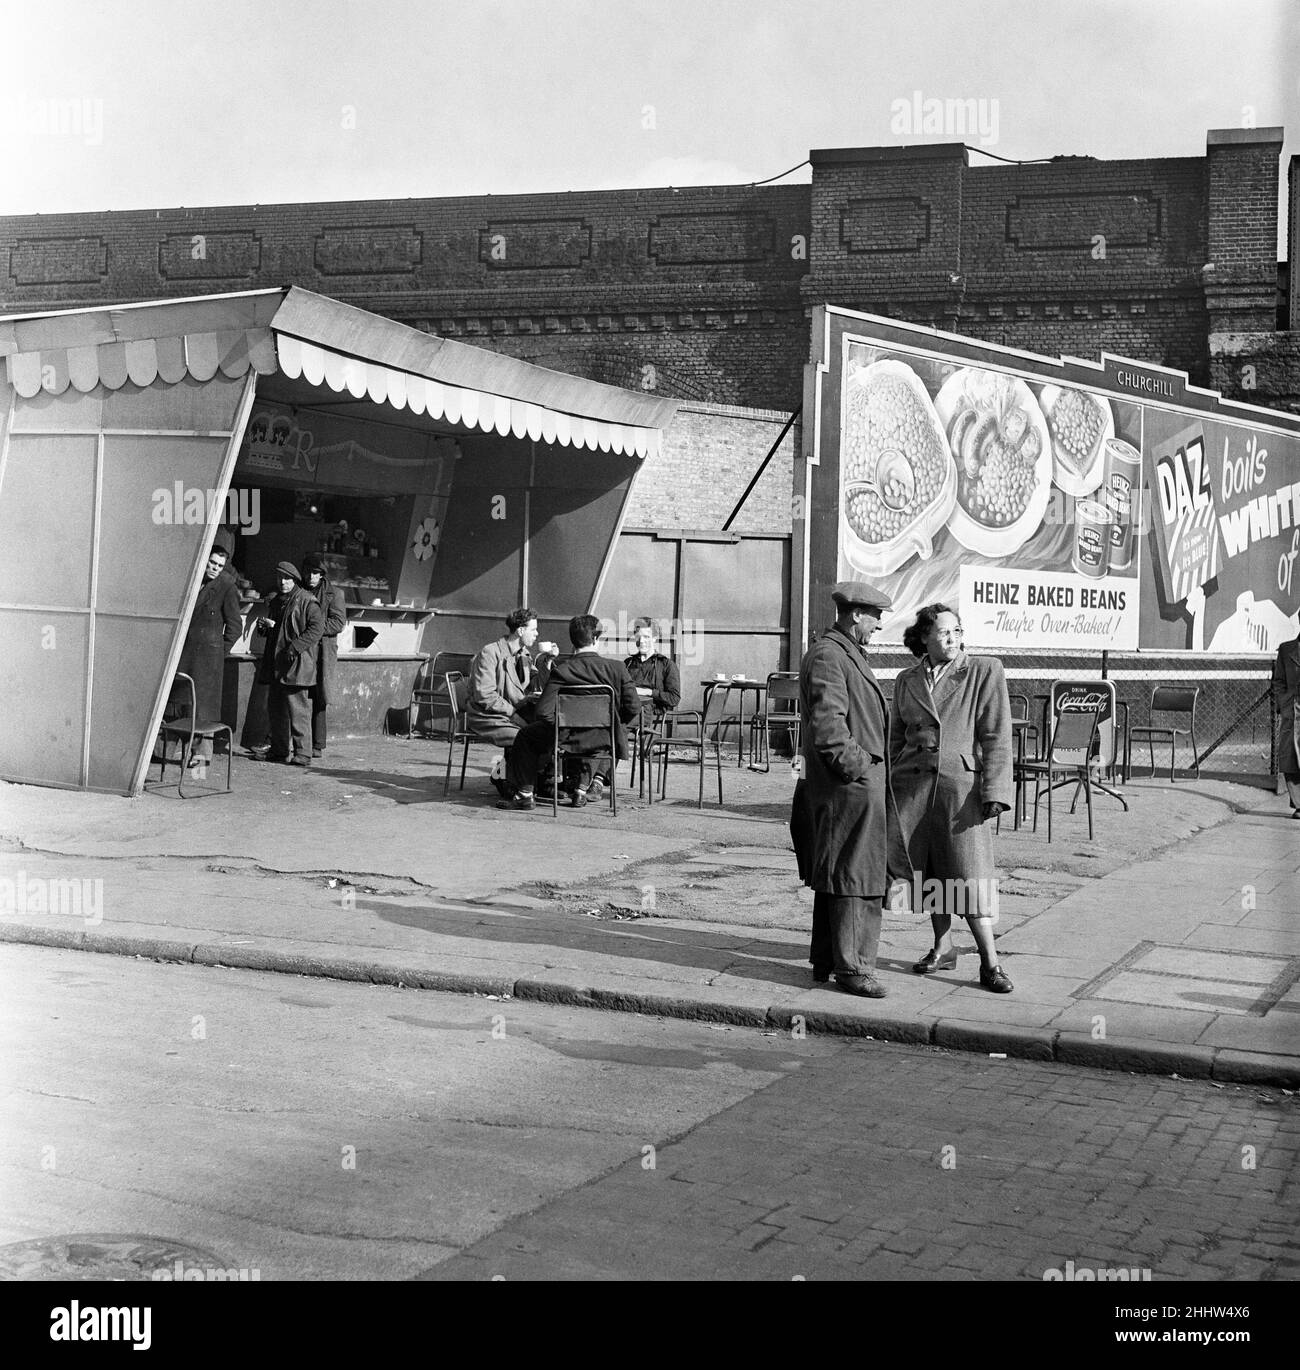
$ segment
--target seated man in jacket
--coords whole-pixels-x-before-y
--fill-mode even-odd
[[[600,620],[590,614],[571,618],[568,631],[575,653],[555,661],[536,709],[536,721],[521,729],[516,736],[507,761],[507,777],[515,793],[513,800],[502,800],[498,807],[532,810],[535,806],[534,788],[542,761],[553,751],[557,693],[561,686],[606,685],[614,689],[616,714],[615,745],[617,760],[627,756],[626,725],[637,717],[642,702],[622,662],[599,656]],[[570,751],[598,752],[609,740],[605,729],[570,730],[563,740]],[[579,781],[572,791],[572,802],[576,808],[603,793],[602,781],[595,780],[586,786]]]
[[[536,613],[531,608],[520,607],[505,617],[506,635],[484,645],[475,656],[470,668],[469,706],[467,720],[470,731],[478,738],[506,747],[510,745],[519,729],[531,720],[532,706],[527,700],[538,670],[531,651],[537,640],[539,631]]]

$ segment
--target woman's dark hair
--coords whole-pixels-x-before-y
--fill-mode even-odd
[[[926,650],[924,641],[941,614],[949,613],[959,617],[954,609],[943,603],[934,603],[923,607],[918,611],[914,623],[905,630],[903,636],[903,644],[915,657],[919,658],[924,655]]]
[[[505,620],[508,633],[513,633],[537,618],[537,614],[529,607],[520,607],[510,613]]]

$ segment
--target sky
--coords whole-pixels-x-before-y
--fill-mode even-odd
[[[777,177],[819,148],[963,141],[1003,158],[1033,159],[1072,154],[1104,159],[1203,156],[1209,128],[1284,126],[1282,172],[1300,149],[1300,0],[705,0],[123,0],[0,0],[0,29],[8,49],[0,91],[0,134],[11,153],[0,181],[0,214],[745,183]],[[976,101],[977,124],[935,132],[912,127],[911,109],[925,100]],[[784,180],[808,180],[807,166]]]

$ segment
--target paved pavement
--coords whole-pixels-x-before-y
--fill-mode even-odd
[[[970,936],[957,971],[919,978],[909,967],[929,942],[927,920],[911,914],[887,916],[879,966],[890,997],[870,1002],[812,984],[805,957],[812,896],[798,885],[785,826],[792,780],[785,765],[766,775],[725,767],[726,806],[698,809],[683,796],[649,808],[625,792],[615,818],[603,807],[524,814],[496,811],[482,764],[473,765],[465,791],[442,796],[444,752],[427,742],[371,739],[336,744],[312,772],[236,759],[236,794],[186,802],[163,792],[133,800],[6,785],[0,788],[0,940],[559,1002],[739,1024],[845,1034],[1185,1077],[1300,1085],[1300,827],[1271,792],[1221,780],[1141,780],[1124,787],[1131,813],[1100,797],[1092,842],[1083,815],[1057,812],[1053,838],[1003,825],[999,946],[1017,991],[1004,997],[980,990]],[[689,796],[692,776],[674,767],[670,794]]]
[[[427,1270],[427,1279],[1049,1280],[1294,1280],[1300,1273],[1295,1227],[1300,1116],[1291,1099],[1179,1080],[1131,1079],[1044,1062],[992,1061],[884,1044],[863,1055],[861,1046],[811,1061],[652,1152],[634,1156],[592,1184],[570,1191]]]
[[[1204,1302],[1250,1306],[1253,1339],[1269,1304],[1243,1283],[1300,1277],[1300,1096],[1264,1086],[1219,1085],[885,1043],[374,986],[9,945],[0,949],[0,1087],[6,1100],[0,1127],[0,1289],[20,1278],[144,1280],[175,1265],[244,1272],[248,1279],[852,1279],[1074,1281],[1123,1279],[1123,1302],[1168,1303],[1130,1285],[1193,1279],[1236,1282]],[[1023,1284],[1011,1314],[1023,1322]]]

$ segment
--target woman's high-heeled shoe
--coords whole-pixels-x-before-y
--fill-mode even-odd
[[[918,962],[913,965],[913,972],[920,974],[929,974],[941,970],[950,970],[956,968],[958,960],[958,953],[955,947],[950,947],[947,952],[940,953],[937,948],[932,948]]]

